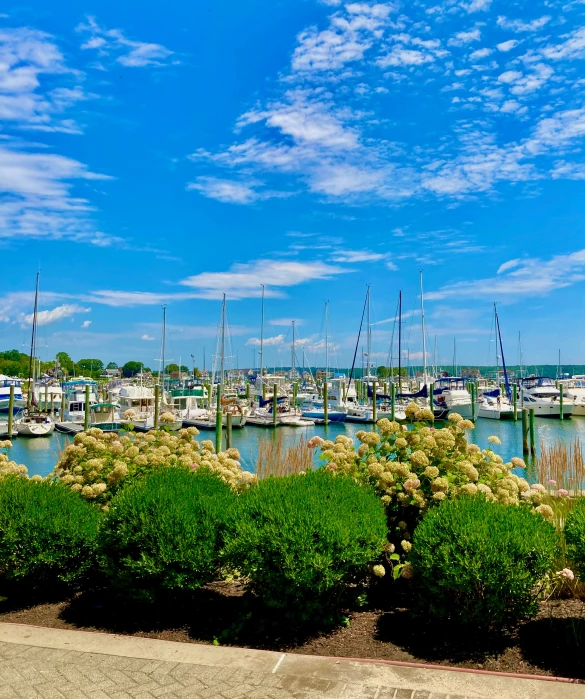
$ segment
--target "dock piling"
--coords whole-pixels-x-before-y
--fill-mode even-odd
[[[215,447],[216,454],[221,451],[222,443],[222,434],[223,418],[221,402],[221,393],[222,395],[221,385],[217,385],[216,417]]]
[[[528,409],[524,408],[522,411],[522,424],[523,446],[523,452],[525,455],[529,453],[529,440],[528,436],[529,428],[529,420]]]
[[[65,394],[66,393],[62,392],[61,401],[61,405],[60,416],[61,422],[65,422],[65,407],[66,401]]]
[[[476,387],[475,383],[470,383],[471,391],[472,413],[472,421],[475,422],[477,415],[477,402]]]
[[[560,412],[559,416],[561,421],[564,420],[564,384],[560,383],[559,388],[560,394],[559,398],[560,404]]]
[[[85,407],[84,416],[84,431],[87,431],[89,427],[90,402],[90,388],[89,384],[86,384],[85,389],[85,402],[84,409]]]
[[[8,413],[8,439],[12,438],[13,425],[14,409],[14,385],[13,382],[10,386],[9,402]]]
[[[278,385],[274,383],[273,388],[273,427],[275,428],[277,427],[278,407]]]
[[[226,450],[231,448],[232,444],[232,423],[233,417],[231,412],[226,413]]]
[[[517,394],[517,386],[515,383],[513,386],[513,403],[514,417],[514,421],[517,421],[518,417]]]
[[[530,441],[530,451],[532,456],[536,455],[535,436],[535,411],[532,407],[529,412]]]
[[[396,391],[396,386],[394,382],[394,380],[391,384],[391,420],[394,421],[395,419],[395,411]]]
[[[159,407],[160,391],[160,387],[157,383],[154,388],[155,395],[154,416],[154,429],[158,429],[159,425]]]
[[[326,381],[323,385],[323,396],[324,418],[324,425],[328,425],[329,421],[328,416],[328,386]]]
[[[377,418],[377,382],[373,380],[372,387],[372,416],[374,424],[376,424]]]

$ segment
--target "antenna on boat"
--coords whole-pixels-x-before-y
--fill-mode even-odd
[[[29,361],[28,384],[27,409],[30,410],[33,398],[35,365],[34,360],[34,356],[36,352],[37,314],[38,316],[38,299],[39,287],[40,271],[37,271],[36,280],[35,295],[33,316],[31,340],[30,361]]]
[[[371,369],[371,319],[370,312],[371,300],[371,296],[370,285],[367,285],[367,347],[366,351],[367,361],[367,372],[366,376],[369,377]]]

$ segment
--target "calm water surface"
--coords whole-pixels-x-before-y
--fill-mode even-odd
[[[284,446],[292,446],[302,435],[308,438],[315,435],[334,440],[337,435],[345,434],[353,438],[359,429],[371,429],[371,427],[348,423],[304,428],[290,428],[282,427],[275,431],[268,429],[249,426],[233,432],[233,445],[239,449],[246,468],[254,471],[259,441],[263,438],[274,438],[278,435],[283,435]],[[59,458],[59,453],[73,438],[56,432],[47,438],[14,438],[13,447],[6,452],[12,460],[26,465],[31,476],[37,474],[44,476],[48,475]],[[522,455],[522,436],[521,421],[495,421],[479,418],[475,429],[469,433],[469,440],[479,445],[483,448],[487,446],[487,438],[491,435],[499,436],[503,444],[496,449],[505,460]],[[570,442],[579,437],[585,445],[585,417],[575,417],[564,421],[544,419],[536,419],[537,443],[551,444],[560,439]],[[214,431],[202,431],[200,439],[214,439]]]

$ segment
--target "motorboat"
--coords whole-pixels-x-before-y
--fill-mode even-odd
[[[22,393],[22,382],[20,379],[0,374],[0,414],[7,414],[9,410],[10,392],[11,386],[14,386],[14,402],[13,413],[15,414],[26,407],[27,402]]]
[[[585,375],[575,375],[569,380],[559,381],[559,385],[563,385],[564,394],[564,398],[569,398],[574,404],[573,416],[585,416]]]
[[[466,387],[466,379],[459,377],[443,377],[435,381],[434,388],[434,402],[437,407],[442,409],[448,408],[449,412],[460,414],[464,419],[472,419],[473,415],[472,399]]]
[[[86,392],[88,386],[89,388],[89,407],[98,403],[97,388],[97,383],[91,379],[86,378],[81,376],[62,383],[62,388],[65,395],[65,421],[83,423],[85,420],[85,410]]]
[[[517,380],[520,388],[520,400],[522,407],[534,411],[535,416],[540,417],[560,418],[561,408],[560,391],[556,386],[555,381],[549,377],[542,377],[533,376]],[[563,417],[567,418],[572,416],[575,406],[574,402],[567,396],[563,395]]]
[[[506,396],[502,396],[500,389],[495,389],[491,391],[485,391],[478,397],[477,404],[477,416],[481,418],[500,420],[510,419],[514,419],[514,408]]]

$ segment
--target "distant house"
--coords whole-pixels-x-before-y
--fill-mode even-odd
[[[104,369],[100,375],[101,378],[110,379],[116,379],[121,378],[122,374],[122,370],[118,368],[119,369]]]

